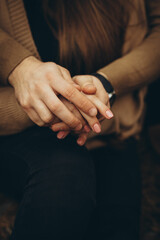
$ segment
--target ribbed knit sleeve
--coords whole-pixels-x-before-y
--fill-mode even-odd
[[[16,66],[23,60],[27,57],[32,55],[38,58],[40,58],[36,47],[33,39],[29,24],[25,10],[22,0],[8,0],[6,1],[2,0],[0,3],[0,31],[0,85],[7,85],[8,83],[7,79],[9,75]]]
[[[153,81],[157,80],[160,76],[160,0],[146,0],[148,8],[148,14],[149,32],[147,36],[141,44],[137,47],[124,56],[118,59],[107,66],[101,69],[100,72],[105,74],[110,81],[115,90],[117,95],[122,95],[129,92],[140,88],[145,86]]]
[[[9,87],[2,87],[4,88],[0,88],[0,135],[8,135],[20,132],[31,126],[35,125],[34,124],[29,118],[27,115],[19,105],[16,100],[13,88]]]
[[[7,80],[9,75],[16,66],[24,59],[29,56],[33,55],[30,51],[25,48],[15,40],[2,30],[0,28],[0,84],[2,85],[6,85],[8,84]]]

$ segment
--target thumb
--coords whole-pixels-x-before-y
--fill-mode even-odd
[[[87,94],[95,94],[97,89],[96,88],[93,84],[89,83],[85,83],[87,84],[83,85],[83,87],[81,88],[84,93]]]
[[[93,83],[93,81],[92,77],[87,75],[82,75],[84,76],[77,76],[73,77],[73,81],[81,87],[81,91],[82,91],[86,94],[95,94],[97,89],[96,88]]]

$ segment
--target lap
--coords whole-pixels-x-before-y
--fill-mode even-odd
[[[79,147],[76,143],[75,139],[71,136],[62,141],[56,138],[56,134],[51,131],[50,129],[46,128],[33,127],[21,133],[12,136],[0,137],[0,157],[1,155],[0,164],[0,176],[2,184],[4,189],[10,188],[14,191],[18,191],[23,188],[29,173],[30,176],[33,175],[42,169],[46,174],[50,172],[51,175],[61,174],[74,173],[78,175],[83,173],[85,177],[86,176],[90,176],[93,180],[94,171],[94,167],[93,162],[89,153],[85,147]]]
[[[133,218],[133,213],[137,207],[139,208],[139,173],[137,156],[135,151],[135,147],[133,143],[129,143],[126,149],[121,150],[117,150],[109,148],[104,148],[95,150],[90,153],[83,147],[79,147],[73,137],[69,137],[66,139],[61,141],[56,138],[56,134],[46,128],[34,127],[22,133],[7,137],[0,137],[0,181],[4,187],[4,189],[10,189],[19,194],[22,190],[28,176],[38,176],[39,180],[47,180],[47,184],[49,183],[50,189],[57,189],[60,193],[60,183],[61,185],[64,196],[68,199],[68,193],[73,193],[74,191],[68,185],[73,185],[77,192],[77,186],[79,186],[80,190],[77,194],[86,193],[93,197],[94,179],[96,172],[97,186],[97,201],[96,214],[94,212],[95,222],[99,221],[99,227],[101,232],[105,231],[109,231],[106,226],[110,226],[111,221],[117,230],[119,228],[123,230],[123,223],[125,227],[127,222],[131,227],[133,222],[129,223],[128,219]],[[79,179],[83,180],[83,184],[76,185],[76,179]],[[38,192],[37,197],[41,193],[40,189],[37,189],[31,192],[35,194]],[[93,229],[94,222],[91,222],[91,229]],[[65,196],[64,189],[68,189]],[[47,189],[44,185],[42,189]],[[89,231],[89,235],[93,230]],[[50,186],[50,181],[53,185]],[[90,195],[89,191],[93,192]],[[57,191],[54,195],[57,196]],[[135,217],[137,222],[138,217]],[[7,183],[7,188],[5,183]],[[32,200],[34,196],[32,195]]]
[[[16,190],[23,185],[28,171],[32,174],[41,168],[44,169],[49,168],[56,173],[60,168],[62,173],[63,169],[75,172],[77,168],[77,173],[88,171],[88,173],[94,175],[94,167],[96,168],[97,188],[97,195],[102,199],[109,204],[113,204],[113,198],[115,203],[118,199],[118,203],[123,202],[123,204],[135,201],[136,195],[133,199],[130,186],[137,187],[139,179],[138,164],[135,148],[135,143],[131,142],[124,150],[117,150],[109,148],[102,148],[97,150],[93,150],[91,153],[84,147],[80,147],[76,144],[76,140],[72,136],[62,140],[57,139],[56,134],[51,131],[50,129],[46,128],[33,127],[21,133],[12,136],[0,137],[0,176],[2,184],[8,181],[8,185],[13,189],[13,185],[16,186]],[[134,191],[138,191],[140,189],[131,189]],[[95,167],[93,161],[94,159]]]

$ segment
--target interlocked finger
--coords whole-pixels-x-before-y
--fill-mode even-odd
[[[48,88],[48,90],[46,87],[44,91],[43,89],[43,94],[42,98],[43,102],[45,98],[45,103],[50,111],[55,115],[62,121],[67,124],[70,128],[71,129],[76,130],[80,130],[82,127],[82,125],[79,119],[67,108],[57,96],[53,93],[52,89]]]
[[[81,133],[78,138],[77,141],[78,145],[83,146],[85,143],[87,139],[88,135],[88,133]]]
[[[110,107],[109,103],[106,105],[98,98],[94,95],[88,95],[87,97],[92,101],[97,108],[100,114],[104,117],[108,119],[111,119],[113,117],[113,113],[110,111]]]
[[[71,112],[81,121],[83,127],[84,126],[86,125],[86,121],[85,121],[80,113],[73,104],[69,102],[65,99],[62,97],[60,97],[60,99]],[[53,124],[51,128],[52,128],[53,131],[68,131],[72,130],[68,125],[63,122],[58,122],[60,123]]]

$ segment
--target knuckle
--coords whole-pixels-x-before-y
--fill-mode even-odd
[[[27,110],[31,107],[29,101],[26,99],[24,99],[20,101],[20,105],[21,105],[23,109]]]
[[[82,109],[86,109],[90,107],[91,105],[89,99],[85,98],[82,98],[81,101],[81,107]]]
[[[59,111],[61,105],[59,104],[61,103],[54,103],[50,108],[50,109],[53,113]]]
[[[68,71],[65,67],[63,70],[66,75],[70,76],[70,74],[69,69]]]
[[[74,87],[70,86],[71,87],[66,88],[64,94],[67,99],[72,99],[75,95],[75,91]]]
[[[52,72],[55,68],[56,67],[56,63],[52,62],[46,62],[45,64],[44,62],[45,69]]]

